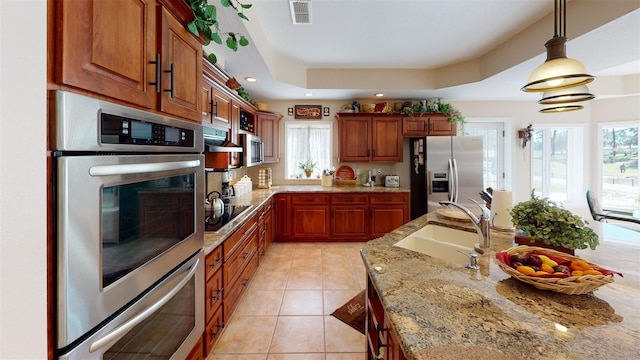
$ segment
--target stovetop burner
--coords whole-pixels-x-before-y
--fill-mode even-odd
[[[209,210],[205,210],[205,231],[217,231],[227,224],[235,218],[243,213],[251,207],[251,205],[236,205],[225,203],[224,206],[224,211],[222,215],[218,217],[214,216],[213,211]]]

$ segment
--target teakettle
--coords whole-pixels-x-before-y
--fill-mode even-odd
[[[205,199],[205,207],[209,208],[212,213],[212,217],[215,219],[222,217],[224,213],[224,203],[221,197],[221,193],[217,191],[210,191]],[[215,193],[216,197],[212,197]]]

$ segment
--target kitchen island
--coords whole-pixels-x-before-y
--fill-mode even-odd
[[[400,240],[429,223],[438,223],[452,227],[465,228],[458,223],[447,222],[433,214],[427,214],[380,238],[368,242],[362,250],[362,255],[370,280],[382,303],[385,313],[407,359],[640,359],[640,234],[631,231],[620,236],[615,226],[597,223],[593,226],[600,236],[600,245],[594,250],[577,250],[576,255],[601,266],[624,273],[624,278],[616,276],[614,282],[586,295],[567,295],[537,289],[510,277],[499,268],[495,261],[495,253],[513,246],[513,233],[493,231],[491,251],[479,257],[480,271],[452,265],[442,260],[394,246]]]

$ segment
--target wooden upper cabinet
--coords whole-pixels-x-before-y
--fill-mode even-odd
[[[281,114],[269,112],[265,112],[257,111],[257,134],[262,140],[264,147],[264,163],[275,163],[279,162],[279,122],[282,116]]]
[[[202,45],[172,14],[154,0],[87,0],[83,1],[56,1],[56,23],[60,24],[55,43],[55,81],[60,84],[81,89],[152,110],[163,112],[194,121],[200,121],[200,110],[198,106],[200,97]]]
[[[385,116],[346,116],[338,114],[339,138],[339,161],[344,162],[402,162],[403,158],[401,130],[402,123],[400,117],[384,115]]]
[[[158,7],[161,12],[162,55],[161,88],[161,111],[187,118],[200,122],[199,92],[202,76],[202,44],[177,20],[164,8]]]
[[[231,98],[218,88],[215,82],[205,75],[202,79],[200,106],[201,108],[202,123],[205,125],[216,125],[223,128],[231,129],[232,119],[232,111],[234,110],[232,106]],[[239,118],[239,108],[236,106],[238,114]]]
[[[364,117],[353,117],[339,118],[338,122],[339,130],[339,162],[366,162],[370,161],[371,127],[371,118],[366,116]]]
[[[405,137],[442,136],[456,136],[456,124],[449,121],[449,116],[442,114],[423,114],[425,115],[412,117],[402,117],[402,135]]]
[[[157,95],[155,87],[149,83],[155,80],[155,66],[149,62],[155,60],[156,52],[156,0],[130,0],[124,1],[94,0],[92,1],[57,1],[58,40],[56,44],[56,82],[84,89],[96,93],[139,105],[148,108],[156,108]]]

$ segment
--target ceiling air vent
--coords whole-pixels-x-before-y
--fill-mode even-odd
[[[311,24],[310,15],[310,0],[303,1],[293,0],[289,0],[290,8],[293,24]]]

